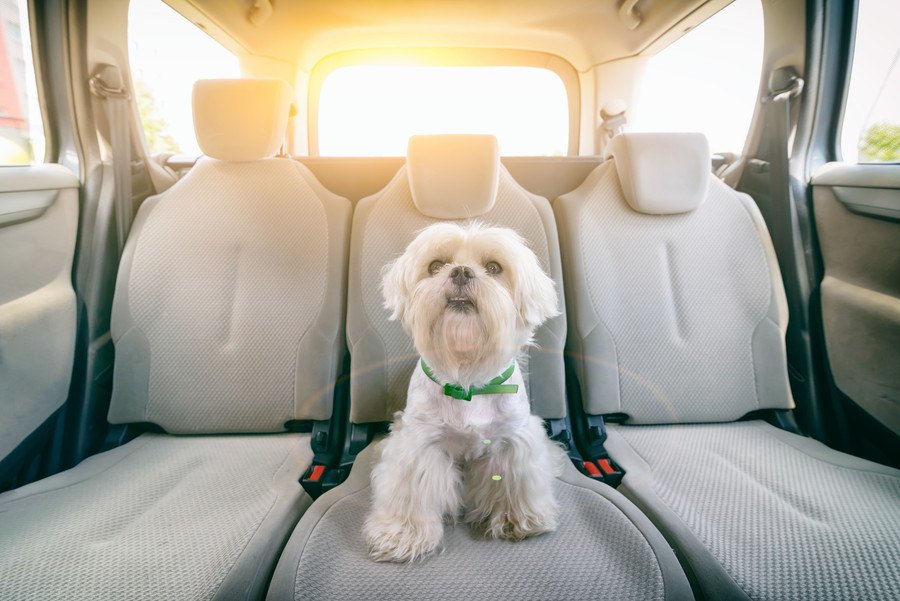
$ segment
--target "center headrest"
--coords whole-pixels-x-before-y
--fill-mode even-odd
[[[705,135],[698,133],[622,133],[615,136],[610,142],[607,153],[613,157],[618,176],[626,201],[634,211],[651,214],[671,214],[688,212],[696,208],[706,197],[711,167],[709,147]]]
[[[201,150],[208,156],[225,161],[243,162],[261,159],[275,154],[283,142],[290,110],[292,91],[287,82],[279,79],[220,79],[196,81],[193,88],[193,118],[196,135]]]
[[[476,217],[490,211],[495,203],[498,187],[500,166],[498,142],[493,135],[423,135],[409,137],[407,157],[407,173],[413,201],[419,212],[429,217],[439,219],[459,219]]]

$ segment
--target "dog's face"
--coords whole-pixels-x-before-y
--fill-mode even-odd
[[[418,352],[445,376],[462,378],[472,365],[480,365],[490,372],[511,359],[522,346],[529,343],[536,328],[546,320],[559,314],[558,299],[553,281],[542,270],[535,255],[512,230],[475,224],[438,223],[423,230],[410,244],[402,256],[386,267],[383,286],[386,308],[392,312],[391,318],[400,320],[413,338]]]

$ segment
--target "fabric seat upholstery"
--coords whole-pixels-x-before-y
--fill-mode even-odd
[[[255,598],[267,584],[267,566],[272,564],[299,511],[310,504],[302,495],[296,480],[313,459],[308,434],[184,437],[146,433],[126,445],[92,457],[61,474],[0,495],[0,527],[6,551],[0,559],[0,596],[4,599],[209,599],[219,597]]]
[[[569,465],[554,487],[562,509],[558,531],[520,542],[490,541],[476,537],[466,525],[447,525],[441,554],[414,564],[376,563],[369,558],[360,531],[370,505],[369,475],[379,456],[381,443],[373,443],[358,456],[348,481],[317,500],[307,511],[291,537],[274,575],[268,598],[273,601],[289,599],[357,601],[383,599],[414,601],[424,599],[448,599],[542,601],[549,599],[662,600],[692,598],[688,584],[673,555],[648,519],[613,489],[584,477]]]
[[[197,82],[194,92],[195,128],[206,157],[168,191],[144,202],[136,217],[119,267],[111,329],[117,355],[109,420],[113,423],[151,422],[166,432],[141,435],[127,444],[90,458],[72,469],[0,496],[0,537],[13,553],[0,554],[0,598],[259,599],[287,535],[311,500],[297,482],[313,458],[309,434],[286,433],[287,421],[329,419],[342,348],[343,304],[350,203],[325,191],[305,168],[288,159],[271,158],[283,138],[289,111],[291,89],[281,80],[214,80]]]
[[[579,391],[587,414],[613,414],[624,423],[609,426],[606,450],[627,472],[620,489],[648,514],[680,552],[689,575],[707,599],[798,599],[897,598],[900,586],[900,472],[837,452],[815,441],[777,429],[762,421],[727,423],[759,409],[790,409],[793,405],[787,381],[784,337],[787,315],[782,282],[769,236],[753,200],[709,176],[709,154],[705,139],[698,134],[620,134],[611,142],[611,160],[599,166],[578,189],[554,201],[566,263],[569,306],[569,345],[577,365]]]
[[[628,471],[622,490],[634,496],[639,507],[664,521],[660,528],[687,551],[711,598],[790,599],[896,599],[899,592],[900,530],[898,523],[900,499],[899,471],[834,451],[817,441],[780,430],[765,422],[756,420],[736,423],[699,425],[611,427],[607,449]]]
[[[572,599],[576,598],[635,599],[691,598],[690,587],[674,556],[658,531],[621,495],[580,475],[570,463],[556,485],[562,521],[557,532],[518,543],[475,539],[465,526],[446,526],[445,551],[414,565],[381,564],[370,560],[359,528],[369,508],[370,472],[380,453],[380,442],[371,443],[357,458],[348,481],[318,499],[297,526],[277,567],[268,596],[270,600],[301,599]],[[475,167],[465,157],[486,156],[485,146],[496,143],[484,137],[438,136],[410,144],[410,161],[381,192],[360,202],[355,210],[349,271],[348,340],[352,359],[350,420],[356,424],[385,421],[404,406],[409,377],[416,360],[415,351],[399,324],[389,321],[381,296],[381,268],[401,253],[418,231],[436,220],[424,212],[457,219],[477,219],[490,224],[514,228],[525,238],[551,276],[560,284],[560,267],[555,226],[548,201],[525,192],[500,164],[495,150],[493,162]],[[541,351],[529,354],[531,412],[549,419],[566,415],[562,358],[565,324],[559,319],[551,321],[538,335]],[[497,197],[474,213],[454,188],[437,190],[427,198],[412,189],[432,181],[449,182],[467,177],[469,190],[479,187],[470,178],[489,179],[497,175]],[[408,169],[422,169],[426,172],[410,175]]]

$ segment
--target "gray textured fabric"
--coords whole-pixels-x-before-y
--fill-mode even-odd
[[[341,343],[347,234],[350,208],[347,200],[325,193],[305,167],[285,158],[233,164],[204,158],[178,183],[161,196],[149,201],[138,215],[120,269],[111,324],[117,357],[109,420],[113,423],[153,422],[174,433],[252,432],[280,431],[290,419],[326,419],[330,416]]]
[[[376,443],[361,453],[347,482],[319,499],[307,512],[288,543],[274,575],[267,599],[271,601],[290,599],[369,599],[505,599],[528,600],[620,599],[692,599],[689,586],[670,548],[643,515],[616,491],[582,477],[570,464],[555,486],[562,510],[558,531],[521,542],[491,541],[473,536],[466,525],[446,526],[444,551],[415,564],[389,564],[373,562],[368,557],[360,529],[370,503],[369,474],[377,460],[380,448]]]
[[[574,599],[647,600],[663,598],[662,577],[651,550],[634,526],[588,491],[567,484],[558,484],[555,489],[559,502],[568,509],[557,532],[518,543],[492,542],[475,537],[465,525],[448,527],[443,553],[420,564],[407,565],[381,564],[369,560],[360,532],[370,499],[369,491],[354,493],[333,506],[328,518],[313,531],[297,572],[295,599],[488,599],[521,600]]]
[[[313,458],[308,435],[294,434],[189,438],[146,434],[124,446],[93,457],[66,472],[0,496],[0,539],[6,552],[0,553],[0,597],[6,601],[40,599],[93,600],[102,599],[211,599],[218,595],[230,596],[259,595],[265,587],[268,574],[280,548],[280,544],[309,501],[296,480]]]
[[[788,408],[792,406],[786,372],[784,337],[787,319],[783,288],[771,244],[752,201],[714,179],[710,181],[707,196],[695,211],[672,215],[644,215],[629,208],[623,197],[613,161],[600,165],[578,189],[554,202],[564,248],[571,345],[577,356],[576,364],[586,411],[593,414],[626,413],[632,423],[730,421],[759,408]]]
[[[353,363],[353,377],[351,381],[351,421],[358,423],[390,420],[394,412],[403,408],[409,381],[417,356],[411,340],[398,322],[388,321],[388,312],[383,308],[382,275],[384,266],[400,255],[419,230],[437,221],[420,214],[413,204],[405,166],[381,192],[359,202],[355,211],[350,255],[348,297],[347,336]],[[481,222],[515,229],[527,241],[542,265],[557,283],[561,307],[564,305],[557,234],[548,200],[530,194],[515,182],[502,166],[496,203],[492,209],[477,218]],[[539,348],[530,350],[525,372],[533,412],[548,419],[565,416],[564,378],[562,353],[565,337],[565,316],[561,315],[544,324],[534,336]]]
[[[78,179],[61,165],[34,165],[27,167],[3,167],[3,182],[0,186],[0,459],[4,458],[63,405],[68,395],[75,345],[76,323],[76,300],[71,274],[78,222]]]
[[[743,593],[751,599],[843,600],[848,599],[900,599],[900,472],[829,449],[814,440],[784,432],[762,422],[735,423],[682,426],[610,426],[607,450],[627,471],[622,487],[686,553],[692,569],[710,598],[731,598]]]

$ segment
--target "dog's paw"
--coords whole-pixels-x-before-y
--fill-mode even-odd
[[[376,561],[395,562],[409,562],[418,560],[423,558],[435,550],[440,545],[443,535],[443,522],[432,523],[414,522],[406,520],[370,519],[364,527],[364,532],[370,557]]]
[[[481,525],[486,537],[497,539],[520,540],[556,530],[557,523],[556,513],[554,511],[543,514],[508,512],[497,513]]]

